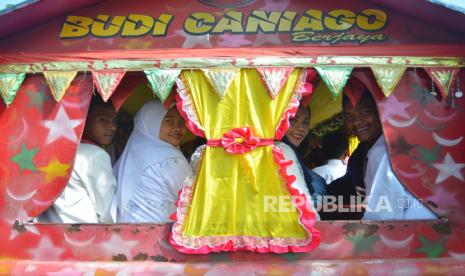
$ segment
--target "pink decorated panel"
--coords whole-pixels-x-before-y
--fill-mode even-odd
[[[439,89],[435,87],[422,69],[415,70],[411,69],[405,73],[393,94],[378,103],[381,118],[388,143],[390,160],[397,176],[416,196],[420,198],[440,216],[447,217],[456,224],[465,225],[465,140],[465,130],[463,123],[465,116],[465,97],[463,93],[465,89],[465,71],[461,70],[457,78],[452,85],[448,97],[435,96],[440,94]]]
[[[169,245],[168,236],[172,225],[47,225],[19,224],[11,225],[3,221],[0,228],[1,239],[0,250],[5,258],[10,259],[45,261],[148,261],[171,262],[262,261],[284,262],[300,260],[318,260],[416,258],[463,258],[465,254],[465,247],[461,241],[465,231],[443,220],[432,222],[399,222],[365,223],[353,221],[319,222],[314,225],[321,233],[322,240],[320,246],[310,253],[262,254],[245,252],[227,253],[214,253],[206,255],[195,255],[179,253]]]
[[[92,79],[88,76],[80,75],[73,81],[66,94],[59,103],[55,101],[45,80],[41,74],[27,76],[10,107],[3,105],[0,109],[0,164],[0,217],[10,225],[16,220],[25,221],[39,214],[53,203],[54,199],[61,193],[69,178],[74,161],[75,151],[82,134],[92,89]]]

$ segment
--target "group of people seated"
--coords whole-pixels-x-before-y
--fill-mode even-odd
[[[185,122],[174,105],[167,110],[160,102],[152,101],[145,104],[135,116],[133,129],[122,152],[113,167],[110,155],[104,148],[112,145],[112,141],[117,133],[118,117],[111,103],[106,103],[96,94],[92,99],[89,109],[82,139],[77,149],[75,163],[68,183],[61,194],[51,206],[37,218],[36,222],[71,223],[135,223],[140,222],[165,223],[170,222],[169,216],[175,212],[175,203],[184,180],[190,172],[190,166],[179,148],[181,141],[186,133]],[[115,147],[110,147],[110,154],[115,152]]]
[[[172,222],[169,216],[176,212],[176,203],[185,178],[191,173],[191,169],[179,146],[186,132],[185,122],[175,106],[167,109],[159,102],[151,101],[147,103],[139,110],[134,119],[134,127],[124,148],[119,147],[119,158],[113,166],[110,156],[104,147],[112,144],[113,138],[117,132],[117,115],[112,105],[101,100],[99,96],[94,96],[89,109],[83,136],[77,150],[75,163],[69,182],[53,205],[38,218],[38,222],[71,223],[165,223]],[[297,162],[293,164],[305,181],[314,206],[322,219],[402,220],[409,219],[435,219],[436,215],[427,208],[402,185],[394,174],[390,164],[376,103],[369,91],[365,91],[359,102],[355,105],[343,96],[343,111],[345,130],[328,133],[322,138],[322,149],[327,163],[311,169],[306,166],[297,149],[302,143],[309,132],[311,114],[308,108],[300,106],[294,117],[290,119],[290,126],[281,143],[294,150]],[[357,137],[361,144],[349,155],[348,134]],[[336,202],[337,206],[360,205],[354,210],[325,208],[328,203],[335,204],[334,198],[343,202]]]

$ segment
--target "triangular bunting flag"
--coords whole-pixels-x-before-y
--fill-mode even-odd
[[[395,66],[397,67],[389,66],[372,66],[371,69],[375,77],[375,78],[383,93],[388,98],[393,91],[403,75],[407,67],[401,66]]]
[[[347,81],[353,68],[354,67],[340,66],[320,66],[315,68],[333,95],[334,100],[341,93],[342,89]]]
[[[181,69],[155,69],[153,70],[148,70],[144,71],[147,78],[149,82],[151,88],[156,96],[163,102],[167,99],[170,93],[175,82],[181,71]]]
[[[0,73],[0,93],[6,105],[10,105],[14,99],[16,93],[20,87],[25,77],[25,73]]]
[[[92,73],[94,85],[97,87],[98,94],[99,93],[104,101],[107,102],[108,100],[116,89],[119,84],[124,76],[126,72],[123,70],[101,70],[97,71],[93,71]]]
[[[290,73],[291,73],[294,68],[292,67],[274,67],[272,68],[256,68],[259,74],[261,79],[267,90],[272,99],[275,99],[279,93],[286,82]]]
[[[429,68],[424,68],[428,74],[432,79],[437,86],[440,91],[440,92],[443,97],[447,97],[448,94],[450,89],[451,85],[454,81],[460,68],[446,67],[434,68],[436,67],[431,67]]]
[[[77,71],[66,71],[62,72],[48,71],[44,71],[43,73],[49,86],[53,96],[56,101],[59,102],[64,95],[66,91],[75,77],[77,73]]]
[[[239,70],[239,68],[233,68],[231,69],[201,69],[204,73],[210,83],[213,87],[215,91],[219,96],[222,99],[225,95],[229,87],[236,75]]]

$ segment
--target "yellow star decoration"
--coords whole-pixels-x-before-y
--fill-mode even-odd
[[[45,173],[45,181],[46,183],[50,183],[52,181],[56,178],[61,177],[65,177],[68,175],[68,171],[71,165],[66,163],[62,163],[55,157],[54,156],[46,167],[39,167],[39,171],[41,171]]]

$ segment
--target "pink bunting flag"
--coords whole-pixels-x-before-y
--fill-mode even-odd
[[[442,96],[443,97],[447,97],[448,94],[451,86],[455,79],[460,68],[452,67],[432,67],[428,68],[424,68],[425,70],[437,86]]]
[[[272,99],[275,99],[285,84],[290,74],[294,68],[292,67],[275,67],[271,68],[257,68],[257,70],[263,83]]]
[[[116,89],[127,71],[121,70],[100,70],[98,71],[93,71],[92,73],[94,85],[97,87],[98,92],[106,103]]]

